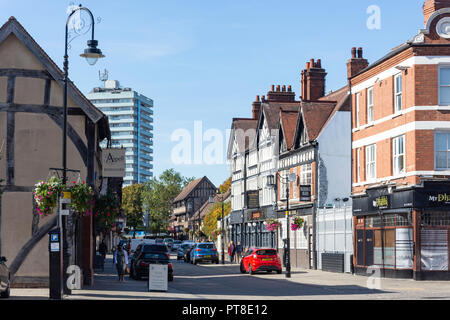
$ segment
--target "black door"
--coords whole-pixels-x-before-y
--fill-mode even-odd
[[[356,252],[357,260],[357,265],[359,266],[363,266],[364,264],[364,230],[357,230],[357,248]]]
[[[367,230],[366,233],[366,266],[372,266],[374,263],[374,234],[373,230]]]

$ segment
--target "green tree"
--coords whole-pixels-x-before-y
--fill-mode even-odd
[[[188,178],[184,177],[173,169],[167,169],[158,178],[154,178],[148,182],[145,186],[143,194],[143,202],[149,214],[150,227],[152,231],[158,233],[167,230],[169,221],[171,214],[171,202],[189,183],[196,178]]]
[[[143,196],[144,184],[134,184],[127,187],[123,188],[122,195],[122,208],[127,220],[127,225],[135,231],[137,227],[143,225],[143,215],[144,211],[143,202]]]

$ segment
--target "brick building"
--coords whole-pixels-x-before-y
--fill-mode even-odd
[[[379,60],[370,65],[354,51],[353,62],[359,59],[354,68],[349,67],[349,82],[352,99],[352,185],[354,224],[354,264],[358,273],[366,273],[368,267],[375,266],[380,268],[385,277],[405,277],[419,280],[450,278],[449,266],[450,210],[449,182],[450,174],[450,0],[427,0],[423,6],[425,26],[413,39],[395,48]]]

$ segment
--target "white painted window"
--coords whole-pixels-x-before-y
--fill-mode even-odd
[[[399,74],[394,77],[394,83],[395,83],[394,87],[394,92],[395,98],[394,96],[395,102],[395,113],[400,112],[402,109],[402,74]]]
[[[373,145],[367,146],[366,149],[366,180],[368,181],[376,179],[376,146],[374,143]]]
[[[405,136],[403,135],[393,139],[393,172],[394,176],[398,175],[406,173],[405,172]]]
[[[280,200],[286,200],[287,195],[286,191],[288,178],[288,170],[284,170],[280,172]]]
[[[450,66],[448,67],[441,67],[439,70],[439,104],[442,105],[450,105]]]
[[[360,93],[356,93],[356,128],[359,128],[360,126]]]
[[[356,151],[356,155],[357,161],[356,159],[357,166],[356,170],[357,170],[356,174],[357,178],[357,182],[361,182],[361,157],[360,152],[361,154],[361,148],[358,148]]]
[[[311,164],[301,165],[301,179],[300,184],[303,185],[311,185],[312,183],[312,166]]]
[[[367,121],[368,123],[372,123],[374,120],[374,102],[373,91],[373,87],[367,89]]]
[[[436,170],[446,170],[450,169],[450,132],[435,132],[435,164]]]

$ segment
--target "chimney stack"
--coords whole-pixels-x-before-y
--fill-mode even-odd
[[[267,100],[270,102],[295,102],[295,92],[292,92],[292,87],[288,85],[288,90],[286,90],[286,85],[280,86],[282,85],[277,85],[275,91],[275,86],[271,85],[271,92],[270,90],[267,94]]]
[[[363,50],[360,46],[359,48],[353,47],[351,51],[351,58],[347,63],[347,67],[348,73],[347,77],[350,78],[357,74],[369,66],[368,60],[367,60],[363,58]]]
[[[432,14],[437,11],[443,8],[450,8],[450,0],[428,0],[424,3],[423,7],[424,19],[424,26],[426,27],[428,21]]]
[[[259,118],[261,107],[261,102],[259,94],[258,96],[257,94],[255,102],[253,102],[252,107],[252,111],[253,119],[258,120]],[[264,101],[264,96],[263,99]]]
[[[325,78],[327,74],[322,67],[320,58],[317,61],[311,58],[310,62],[306,63],[306,69],[302,71],[301,75],[302,95],[302,101],[313,101],[317,100],[325,95]]]

